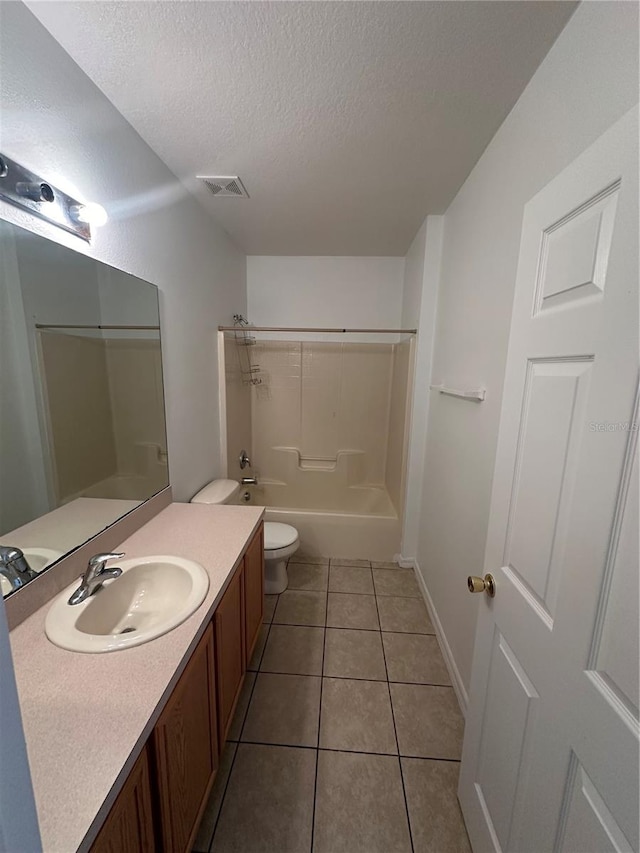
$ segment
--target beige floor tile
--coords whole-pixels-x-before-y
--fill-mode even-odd
[[[328,593],[327,627],[352,628],[379,630],[379,624],[375,597],[366,595],[335,593]]]
[[[299,551],[289,559],[288,564],[302,563],[329,566],[329,558],[327,557],[307,555]]]
[[[325,639],[324,666],[323,675],[328,676],[350,678],[356,678],[386,681],[386,669],[380,633],[375,631],[347,629],[339,629],[327,628]]]
[[[377,601],[381,629],[384,631],[435,634],[433,626],[429,618],[427,610],[423,600],[416,598],[386,596],[380,595]]]
[[[420,597],[421,595],[413,569],[398,569],[373,569],[373,575],[376,595],[383,596],[395,596]]]
[[[399,568],[398,564],[393,561],[372,561],[371,564],[372,568],[395,569]]]
[[[263,624],[261,627],[260,633],[255,647],[248,665],[248,670],[252,670],[255,671],[259,669],[261,659],[266,643],[270,628],[270,624]]]
[[[320,746],[329,749],[396,754],[397,748],[387,682],[381,682],[323,678],[320,731]]]
[[[338,558],[331,557],[330,564],[333,567],[363,567],[370,568],[372,563],[368,560],[362,559]]]
[[[271,623],[273,619],[274,614],[278,600],[279,595],[264,595],[263,620],[264,623]]]
[[[232,722],[228,734],[228,740],[233,741],[238,741],[240,736],[252,693],[254,684],[256,677],[256,673],[252,671],[247,671],[244,682],[238,701]]]
[[[273,622],[279,624],[325,626],[327,597],[325,592],[317,591],[287,590],[280,595],[274,616]]]
[[[317,747],[320,703],[321,677],[259,673],[242,734],[242,741],[248,741],[296,746]]]
[[[311,845],[316,759],[316,751],[308,749],[248,744],[240,744],[237,753],[212,846],[212,853],[308,853]]]
[[[272,625],[267,642],[261,664],[261,671],[307,675],[322,675],[323,648],[324,642],[324,629],[317,627],[286,626]]]
[[[464,722],[452,687],[398,684],[390,684],[393,710],[400,754],[409,757],[460,759],[461,753]]]
[[[327,591],[329,569],[328,566],[301,563],[290,563],[287,568],[288,576],[288,589]]]
[[[332,564],[330,569],[329,582],[329,591],[336,592],[362,594],[374,594],[374,589],[371,568],[344,566],[335,566]]]
[[[219,813],[234,757],[238,746],[236,742],[227,742],[224,747],[215,781],[203,814],[193,849],[193,853],[208,853],[210,847]]]
[[[411,844],[399,765],[397,757],[321,751],[318,757],[318,767],[314,835],[314,853],[411,853]]]
[[[457,785],[460,765],[455,762],[406,758],[402,758],[401,762],[410,821],[415,850],[430,853],[471,853],[471,849],[457,798]]]
[[[406,682],[420,684],[451,685],[451,681],[441,652],[435,636],[403,633],[382,633],[384,651],[389,681]]]

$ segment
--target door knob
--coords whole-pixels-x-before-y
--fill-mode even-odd
[[[483,578],[476,576],[469,576],[467,581],[469,591],[472,593],[486,592],[489,597],[494,597],[496,590],[495,580],[491,574],[487,573]]]

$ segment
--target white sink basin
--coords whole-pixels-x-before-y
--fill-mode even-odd
[[[48,548],[32,547],[21,549],[31,568],[38,573],[62,556],[63,552]],[[0,584],[1,592],[3,596],[11,592],[12,588],[10,583],[4,576],[0,576]]]
[[[76,652],[97,653],[120,650],[145,643],[175,628],[193,613],[205,598],[209,585],[209,576],[200,564],[178,557],[161,555],[110,562],[109,567],[121,566],[123,572],[120,577],[105,581],[101,589],[82,603],[74,605],[68,605],[69,598],[79,584],[78,580],[62,592],[49,609],[45,623],[45,631],[50,641],[63,648]]]

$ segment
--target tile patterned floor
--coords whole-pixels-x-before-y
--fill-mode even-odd
[[[412,571],[364,560],[298,559],[289,563],[289,587],[281,596],[265,596],[264,624],[249,670],[194,849],[198,853],[431,853],[471,853],[456,797],[463,728],[463,721],[434,632]]]

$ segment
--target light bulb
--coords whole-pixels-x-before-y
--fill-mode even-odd
[[[94,203],[89,203],[81,205],[74,205],[72,209],[73,216],[77,221],[89,224],[93,226],[98,227],[105,225],[108,220],[108,216],[106,211],[100,204]]]

